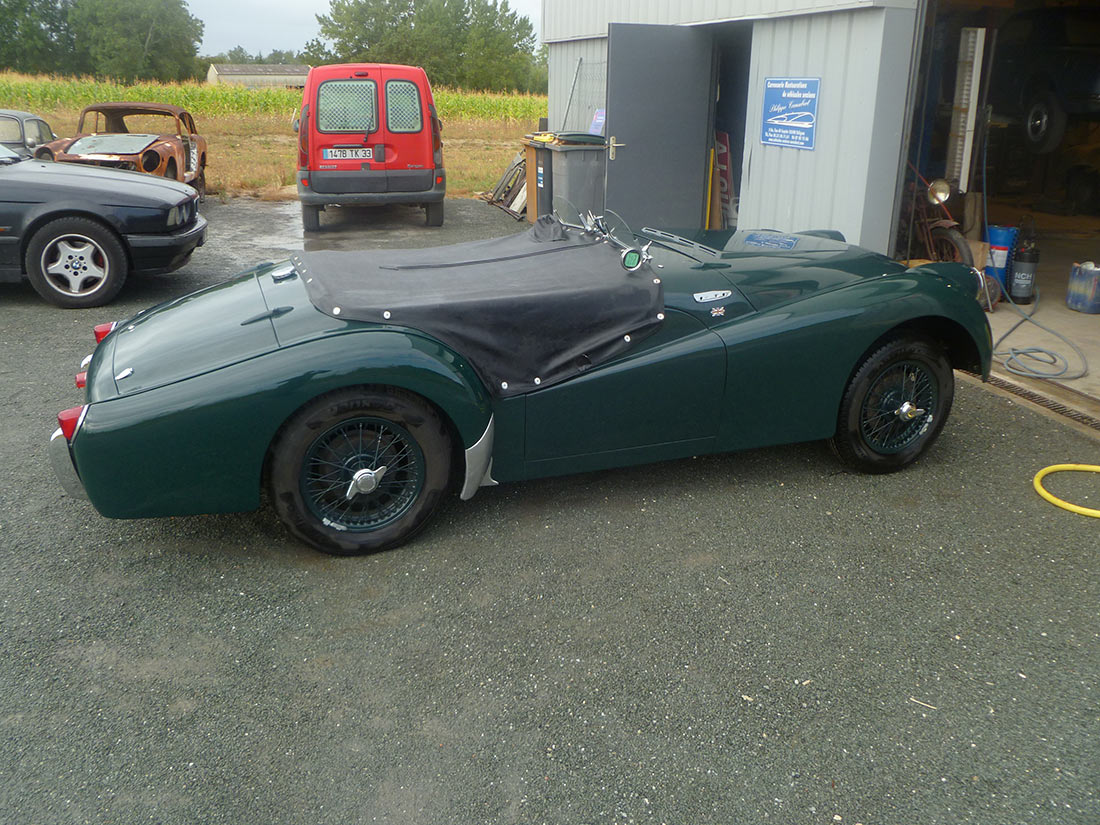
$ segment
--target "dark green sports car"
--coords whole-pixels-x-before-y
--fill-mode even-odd
[[[295,535],[327,553],[354,554],[394,547],[423,527],[443,496],[453,491],[468,500],[484,485],[778,444],[827,438],[843,462],[873,473],[897,471],[914,461],[937,439],[953,403],[953,367],[989,375],[990,330],[976,298],[980,277],[968,267],[943,262],[914,269],[848,244],[835,232],[720,231],[677,233],[644,229],[634,235],[611,213],[607,217],[543,218],[525,235],[426,250],[304,253],[140,313],[128,321],[97,327],[98,345],[76,382],[86,388],[85,404],[60,413],[50,456],[63,487],[114,519],[254,510],[265,486],[280,517]]]

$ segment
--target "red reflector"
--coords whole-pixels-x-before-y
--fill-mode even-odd
[[[113,322],[96,325],[94,329],[95,338],[97,343],[101,342],[117,325],[117,321]]]
[[[87,371],[81,371],[76,374],[75,379],[75,384],[77,388],[83,388],[86,386],[87,378]]]
[[[435,180],[435,184],[440,184],[444,181],[443,180],[442,176],[437,176]]]
[[[309,185],[309,181],[307,178],[303,178],[301,182],[303,186],[308,187]]]
[[[57,418],[59,426],[67,440],[71,440],[74,435],[86,406],[76,407],[65,410],[58,414]]]

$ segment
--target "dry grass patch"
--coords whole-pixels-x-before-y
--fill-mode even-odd
[[[208,142],[207,186],[210,193],[229,196],[246,195],[268,199],[295,199],[296,137],[290,126],[296,112],[288,111],[285,115],[243,114],[196,117],[197,127]],[[534,130],[535,125],[506,120],[446,120],[443,131],[445,164],[448,178],[448,196],[467,197],[493,188],[521,147],[523,135]],[[67,108],[42,113],[59,136],[75,135],[80,110]]]

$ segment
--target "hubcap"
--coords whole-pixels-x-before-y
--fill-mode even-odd
[[[1030,110],[1027,120],[1027,130],[1029,138],[1033,141],[1037,141],[1041,140],[1047,129],[1048,116],[1046,110],[1041,106],[1035,106]]]
[[[918,362],[908,361],[888,365],[873,381],[860,410],[860,430],[865,443],[875,451],[884,454],[892,454],[902,451],[922,438],[932,424],[939,393],[938,383],[934,375],[925,365]]]
[[[346,493],[346,497],[349,501],[359,494],[369,494],[374,492],[378,487],[388,467],[381,467],[376,470],[364,469],[358,470],[353,476]]]
[[[108,278],[110,265],[108,258],[101,247],[90,238],[80,235],[66,235],[54,240],[46,246],[41,257],[41,269],[50,285],[60,292],[71,295],[88,295],[99,289]]]
[[[300,487],[303,499],[310,511],[326,525],[334,529],[360,532],[380,529],[404,515],[416,500],[423,486],[425,474],[425,460],[419,445],[407,430],[392,422],[372,416],[343,421],[317,437],[306,451],[301,468]]]

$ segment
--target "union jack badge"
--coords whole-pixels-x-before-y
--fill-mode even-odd
[[[712,317],[720,317],[725,315],[726,310],[725,306],[720,306],[716,307],[711,307],[710,313]]]

